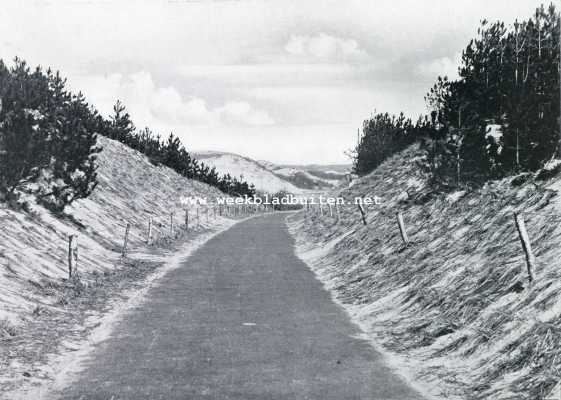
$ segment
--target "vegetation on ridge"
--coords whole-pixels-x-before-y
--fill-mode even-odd
[[[60,211],[75,200],[89,196],[97,185],[96,156],[102,149],[96,144],[97,135],[102,135],[118,141],[148,156],[153,163],[167,166],[182,175],[211,185],[230,195],[251,195],[255,193],[254,187],[243,180],[226,174],[221,176],[215,170],[192,158],[176,135],[172,133],[164,140],[147,128],[137,131],[122,102],[115,103],[113,115],[108,119],[101,116],[94,107],[87,103],[82,93],[75,94],[66,89],[66,80],[57,73],[37,67],[33,71],[23,60],[16,58],[10,69],[0,59],[0,200],[15,205],[22,194],[31,194],[51,210]]]
[[[430,115],[420,117],[415,125],[402,115],[394,117],[381,113],[364,122],[363,133],[353,154],[355,174],[363,175],[370,172],[390,156],[414,141],[421,142],[427,153],[421,165],[430,175],[434,184],[454,187],[467,184],[477,184],[517,172],[537,170],[555,155],[559,145],[560,88],[559,69],[560,24],[559,15],[552,3],[548,8],[541,6],[532,18],[521,22],[517,21],[510,27],[499,21],[492,23],[483,19],[476,38],[471,41],[463,52],[457,81],[440,76],[425,98]]]

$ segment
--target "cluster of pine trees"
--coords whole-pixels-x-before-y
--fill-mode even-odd
[[[103,120],[87,103],[81,94],[72,94],[65,89],[65,80],[50,70],[44,71],[39,67],[32,71],[24,61],[16,59],[13,68],[8,68],[0,59],[0,200],[15,204],[22,193],[29,193],[34,195],[44,204],[54,210],[61,210],[76,199],[87,197],[93,191],[97,184],[95,157],[100,150],[96,145],[96,134],[101,128]]]
[[[228,174],[220,176],[217,171],[192,158],[177,137],[172,134],[165,141],[148,128],[137,131],[121,102],[116,103],[113,114],[109,119],[104,118],[87,102],[81,93],[73,94],[66,87],[66,80],[57,73],[37,67],[33,70],[22,60],[16,58],[13,66],[9,68],[0,59],[0,200],[15,205],[23,193],[34,195],[42,204],[55,211],[62,211],[65,206],[78,199],[88,197],[97,186],[96,155],[102,150],[96,143],[98,134],[117,140],[147,155],[154,163],[168,166],[184,176],[210,184],[230,195],[241,196],[245,195],[252,196],[255,192],[255,188],[240,178],[233,177]]]
[[[397,116],[386,113],[377,113],[368,120],[364,121],[362,134],[359,138],[359,142],[354,155],[354,162],[353,169],[355,174],[364,175],[372,171],[390,156],[402,150],[424,135],[432,126],[426,117],[420,117],[414,125],[411,119],[405,117],[403,113]]]
[[[392,127],[396,135],[389,134],[387,125],[371,120],[365,122],[364,135],[357,148],[354,161],[355,171],[360,174],[370,172],[379,162],[380,155],[387,156],[401,149],[405,134],[411,141],[413,135],[424,144],[428,155],[425,167],[437,183],[447,185],[477,183],[525,170],[536,170],[557,154],[560,135],[559,117],[560,113],[560,28],[559,15],[552,3],[548,8],[541,6],[530,19],[507,26],[502,22],[490,23],[483,19],[476,38],[471,41],[463,52],[457,81],[440,76],[425,98],[430,114],[424,117],[411,129],[411,122],[400,117],[392,119],[408,126],[400,128]],[[377,157],[374,162],[362,159],[374,153]],[[381,145],[384,149],[369,149]]]
[[[210,167],[190,156],[178,137],[172,133],[164,140],[160,135],[153,132],[147,127],[140,130],[136,129],[125,107],[121,102],[117,101],[113,109],[113,115],[107,120],[104,128],[100,133],[105,136],[118,141],[146,155],[154,164],[162,164],[191,179],[195,179],[216,187],[224,193],[234,196],[245,196],[252,197],[255,193],[255,187],[241,178],[233,177],[229,174],[219,175],[214,166]]]

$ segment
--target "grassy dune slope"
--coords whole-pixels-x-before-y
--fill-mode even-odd
[[[145,246],[147,227],[149,216],[153,216],[155,240],[169,234],[170,212],[175,212],[175,224],[182,224],[184,217],[184,209],[179,202],[180,196],[207,196],[211,198],[220,195],[219,191],[207,185],[182,177],[167,167],[157,167],[150,163],[145,156],[117,142],[101,137],[100,142],[104,149],[99,156],[99,184],[95,191],[88,199],[80,200],[67,209],[68,218],[64,220],[58,219],[40,207],[34,205],[32,213],[19,212],[4,208],[0,209],[0,316],[4,326],[17,325],[27,319],[37,306],[48,306],[57,299],[42,297],[36,287],[43,289],[52,281],[59,281],[67,276],[67,240],[69,234],[78,234],[79,254],[78,268],[86,282],[90,273],[96,271],[101,272],[117,268],[126,224],[131,223],[129,248],[132,253]],[[200,230],[206,222],[206,218],[201,218]]]
[[[415,161],[424,155],[415,146],[390,159],[376,170],[339,194],[349,200],[357,196],[382,196],[383,204],[367,207],[368,226],[362,226],[356,206],[347,205],[341,209],[341,220],[302,211],[290,221],[290,227],[296,238],[299,253],[352,316],[398,365],[440,398],[477,399],[543,399],[553,390],[561,375],[561,208],[558,192],[561,188],[561,178],[556,177],[546,182],[533,178],[515,187],[510,179],[494,182],[472,193],[431,194],[424,177],[415,166]],[[527,227],[537,259],[534,284],[528,285],[525,262],[512,216],[515,211],[524,212]],[[402,211],[412,243],[406,248],[402,243],[395,217],[395,211]]]
[[[295,186],[283,177],[276,174],[258,162],[250,158],[231,153],[215,152],[206,152],[202,153],[195,153],[194,156],[207,165],[215,167],[220,174],[224,174],[228,173],[233,177],[238,177],[243,176],[244,180],[255,185],[258,190],[270,193],[275,193],[279,191],[284,190],[294,194],[303,192],[303,190]]]

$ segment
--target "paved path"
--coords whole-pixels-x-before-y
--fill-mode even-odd
[[[295,399],[342,400],[348,399],[397,400],[421,399],[418,395],[383,365],[380,355],[364,341],[353,337],[359,332],[339,306],[335,305],[309,269],[294,255],[293,242],[284,223],[285,215],[277,214],[250,219],[215,237],[191,256],[182,266],[166,275],[159,286],[151,289],[144,304],[126,314],[109,339],[99,345],[76,382],[61,395],[62,399],[104,400],[173,399],[241,399],[245,400]]]

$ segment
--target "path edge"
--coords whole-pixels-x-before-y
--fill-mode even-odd
[[[422,383],[415,379],[413,373],[406,367],[407,362],[399,357],[392,354],[386,350],[377,342],[376,338],[369,334],[366,326],[356,315],[353,311],[352,306],[341,302],[337,297],[335,292],[328,287],[328,282],[317,270],[314,264],[320,261],[326,250],[320,247],[312,246],[307,246],[300,242],[297,235],[298,230],[299,220],[289,220],[290,216],[288,216],[283,220],[287,228],[294,241],[293,248],[296,257],[303,262],[321,284],[323,288],[329,295],[331,299],[348,317],[351,323],[356,326],[360,332],[356,337],[366,341],[381,357],[384,364],[407,385],[421,396],[425,400],[438,400],[442,399],[434,393],[429,386]],[[309,253],[318,253],[313,255]]]
[[[128,311],[143,304],[150,289],[159,285],[161,280],[165,275],[181,266],[194,253],[212,239],[242,222],[257,217],[253,216],[237,220],[227,220],[213,231],[204,233],[181,245],[181,247],[158,268],[151,273],[142,281],[141,288],[129,289],[122,292],[122,296],[126,300],[114,301],[109,310],[100,317],[100,315],[89,317],[86,323],[76,328],[82,328],[93,325],[95,326],[87,336],[79,339],[64,342],[64,346],[67,350],[58,354],[53,354],[41,368],[50,371],[53,376],[52,380],[36,385],[30,383],[4,394],[0,398],[6,395],[12,400],[47,400],[54,399],[60,391],[72,384],[84,367],[83,363],[99,343],[107,339],[113,332],[116,325]]]

